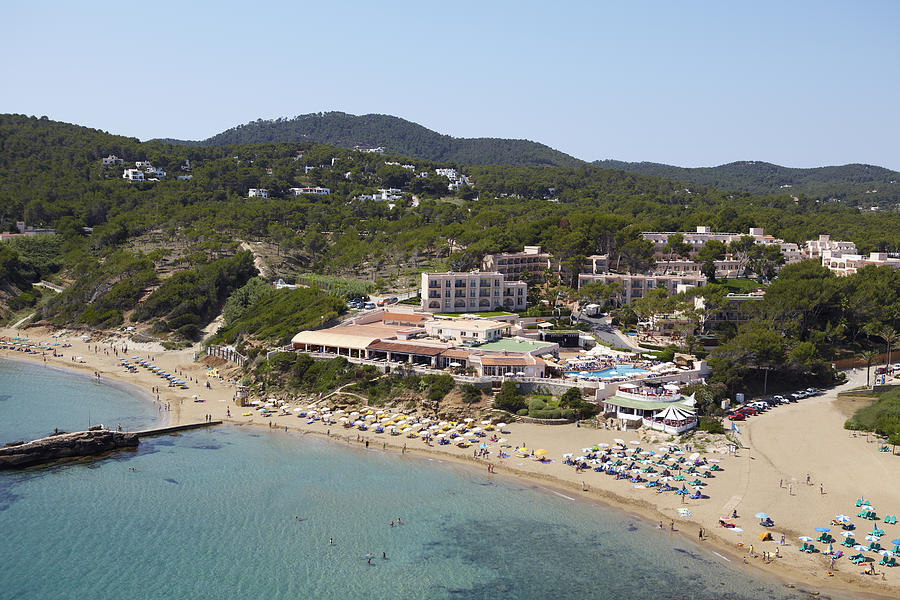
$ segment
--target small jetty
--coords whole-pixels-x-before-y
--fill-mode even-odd
[[[190,423],[131,432],[139,438],[176,433],[182,431],[191,430],[223,424],[221,420],[216,421],[209,421]]]
[[[114,431],[97,426],[85,431],[70,433],[63,432],[28,442],[10,442],[0,449],[0,470],[12,470],[50,463],[65,459],[98,456],[120,449],[137,447],[141,438],[175,433],[183,431],[218,425],[223,421],[205,421],[131,432]]]

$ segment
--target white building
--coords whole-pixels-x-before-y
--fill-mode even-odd
[[[259,189],[255,188],[250,188],[248,192],[248,197],[253,197],[268,198],[268,190],[260,188]]]
[[[425,322],[424,327],[428,335],[439,338],[443,341],[452,341],[462,343],[482,343],[494,341],[510,335],[512,326],[505,322],[486,319],[460,318],[441,318],[436,320]]]
[[[123,159],[119,158],[114,155],[109,155],[108,157],[101,159],[101,167],[109,167],[118,165],[122,165],[124,163]]]
[[[153,175],[157,177],[165,177],[166,173],[163,169],[150,166],[152,167],[145,169],[145,174],[149,175]]]
[[[131,182],[144,182],[145,180],[143,172],[138,169],[126,169],[123,173],[123,178]]]
[[[491,311],[498,308],[514,311],[522,311],[526,309],[527,283],[515,281],[507,281],[502,273],[475,271],[469,272],[421,273],[421,309],[427,312],[466,312]]]
[[[458,173],[456,169],[450,168],[440,168],[435,170],[437,175],[445,177],[453,181],[458,180]]]
[[[379,189],[377,194],[373,195],[373,200],[378,201],[396,201],[402,199],[402,190],[395,188],[389,188],[385,189]]]
[[[806,242],[803,253],[806,258],[819,260],[825,251],[835,251],[844,254],[856,255],[858,252],[855,242],[831,240],[829,235],[820,235],[817,240],[810,240]]]
[[[175,178],[178,180],[187,181],[192,179],[192,175],[179,175]]]
[[[524,246],[523,252],[491,254],[483,256],[482,269],[486,271],[497,271],[512,279],[518,279],[522,273],[527,271],[530,275],[539,275],[551,266],[552,254],[541,252],[541,246]]]
[[[824,250],[822,253],[822,265],[832,271],[839,276],[846,276],[854,274],[860,269],[868,265],[881,266],[887,265],[896,270],[900,270],[900,258],[889,257],[887,253],[881,252],[872,252],[867,258],[865,255],[844,253],[838,250]]]
[[[138,169],[142,169],[144,170],[148,169],[152,167],[151,163],[148,161],[136,161],[135,164]]]
[[[330,188],[316,187],[302,187],[298,188],[290,188],[294,195],[295,196],[303,194],[324,195],[329,195],[331,192]]]
[[[701,274],[691,275],[668,274],[664,275],[601,273],[597,274],[583,273],[578,275],[578,284],[579,288],[586,283],[599,282],[606,284],[617,282],[622,286],[621,303],[627,304],[646,295],[653,288],[664,288],[670,295],[685,291],[690,288],[704,286],[707,282],[707,278]]]

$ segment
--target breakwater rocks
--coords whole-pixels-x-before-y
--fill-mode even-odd
[[[101,429],[94,429],[87,431],[59,434],[24,443],[16,443],[0,448],[0,470],[18,469],[52,462],[62,459],[79,457],[96,456],[116,449],[136,447],[139,443],[139,436],[134,433],[126,433]]]

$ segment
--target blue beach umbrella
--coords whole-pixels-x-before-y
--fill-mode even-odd
[[[822,533],[829,532],[830,530],[830,528],[823,527],[819,527],[814,529],[816,530],[814,531]]]
[[[770,517],[771,516],[767,513],[763,512],[759,512],[754,515],[756,518],[761,519],[766,519]]]
[[[813,541],[813,538],[806,536],[800,536],[798,539],[805,542],[809,542]]]
[[[896,545],[900,545],[900,539],[894,539],[896,540],[891,540],[891,543]]]

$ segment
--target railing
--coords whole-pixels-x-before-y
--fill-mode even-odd
[[[235,363],[240,366],[244,365],[249,358],[243,355],[242,355],[232,348],[221,346],[206,346],[206,356],[215,356]]]

